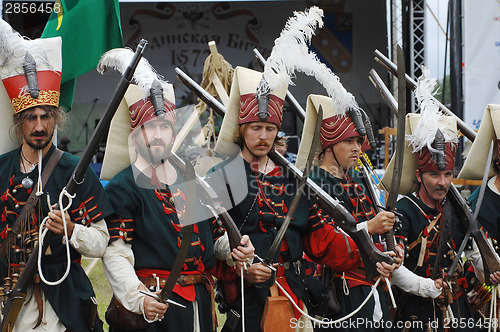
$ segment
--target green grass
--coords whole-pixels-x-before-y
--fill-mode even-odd
[[[99,260],[94,266],[89,274],[89,278],[92,284],[97,297],[98,305],[98,313],[100,318],[104,323],[104,331],[108,331],[109,327],[104,318],[106,310],[113,294],[111,288],[103,270],[101,260]],[[82,259],[82,266],[85,268],[91,261],[91,259]]]

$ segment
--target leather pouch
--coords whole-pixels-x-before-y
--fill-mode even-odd
[[[283,296],[278,296],[277,287],[275,283],[270,289],[271,293],[271,297],[267,297],[261,321],[261,330],[265,332],[286,331],[293,331],[293,328],[291,326],[291,319],[295,317],[291,304],[287,297]]]
[[[136,314],[127,310],[113,295],[110,303],[106,311],[105,316],[106,321],[109,325],[118,329],[127,330],[139,330],[144,329],[149,325],[144,319],[142,315]]]

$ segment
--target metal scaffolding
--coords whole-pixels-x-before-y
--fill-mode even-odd
[[[425,61],[425,42],[424,38],[425,22],[425,14],[426,0],[391,0],[391,16],[390,55],[391,59],[395,62],[396,47],[398,44],[404,47],[406,59],[406,66],[407,74],[416,79],[421,73],[421,67]],[[416,102],[412,92],[407,99],[410,111],[414,112],[416,108]],[[391,83],[393,93],[397,99],[397,80],[393,79]]]

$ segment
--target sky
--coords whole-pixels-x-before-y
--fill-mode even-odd
[[[425,57],[426,65],[431,72],[431,75],[441,80],[443,76],[446,39],[445,34],[446,30],[447,16],[448,0],[427,0],[427,4],[425,14],[425,36],[424,36],[426,51]],[[447,66],[449,69],[449,60],[448,60]],[[433,13],[437,17],[433,18]],[[449,59],[449,48],[448,50],[448,57]]]

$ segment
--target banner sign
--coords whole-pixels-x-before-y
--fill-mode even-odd
[[[464,8],[464,109],[464,121],[475,129],[479,128],[483,113],[487,104],[500,104],[500,2],[497,0],[463,0]]]

